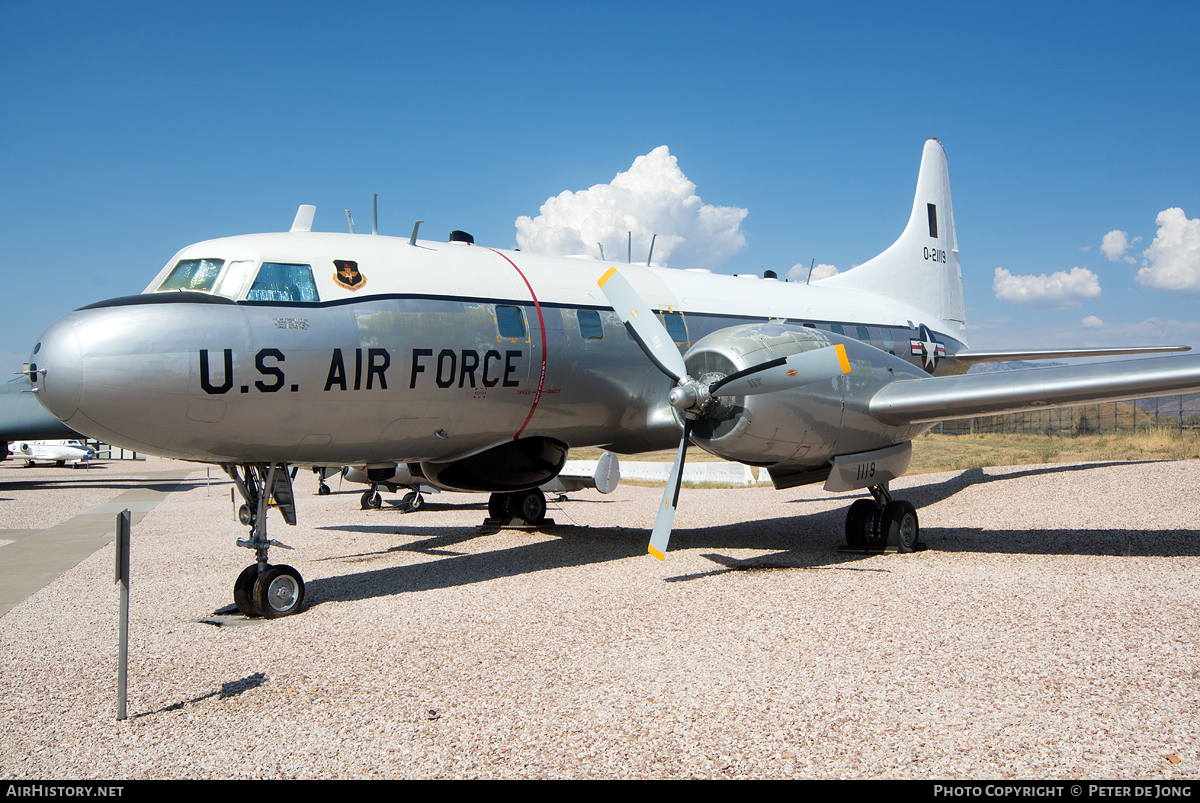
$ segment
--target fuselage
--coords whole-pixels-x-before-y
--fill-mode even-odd
[[[304,465],[374,464],[455,460],[513,439],[546,434],[574,447],[599,446],[626,454],[674,447],[679,438],[678,416],[665,400],[672,382],[650,363],[607,304],[596,280],[615,263],[583,258],[552,257],[464,244],[333,233],[291,232],[220,238],[186,247],[167,264],[142,295],[106,301],[70,313],[45,331],[30,358],[38,399],[71,429],[122,447],[181,459],[229,463],[282,462]],[[815,330],[832,342],[845,343],[856,371],[798,402],[830,436],[806,460],[909,440],[914,431],[884,427],[866,417],[849,421],[882,383],[944,372],[962,345],[925,313],[888,297],[865,291],[616,263],[617,267],[661,316],[681,352],[720,329],[770,322]]]

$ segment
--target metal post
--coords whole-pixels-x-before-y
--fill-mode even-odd
[[[126,509],[115,516],[115,582],[121,585],[119,621],[119,643],[117,705],[117,720],[126,720],[127,656],[129,587],[130,567],[130,533],[131,513]]]

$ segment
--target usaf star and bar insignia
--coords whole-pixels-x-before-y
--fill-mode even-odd
[[[923,366],[926,371],[932,374],[936,369],[938,360],[946,357],[945,345],[936,341],[933,335],[926,325],[920,324],[918,332],[918,337],[910,340],[910,352],[912,356],[923,357]]]

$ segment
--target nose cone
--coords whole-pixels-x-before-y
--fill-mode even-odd
[[[77,411],[82,383],[82,361],[80,345],[74,328],[68,316],[52,325],[43,333],[30,358],[33,388],[39,401],[45,409],[61,421],[68,423]]]

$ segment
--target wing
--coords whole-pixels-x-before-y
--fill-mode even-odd
[[[992,352],[972,351],[960,352],[954,355],[954,360],[963,365],[968,366],[978,363],[1019,361],[1108,356],[1132,356],[1157,353],[1190,351],[1190,346],[1157,346],[1155,347],[1124,347],[1100,349],[1089,348],[1069,349],[1048,349],[1028,351],[996,351]]]
[[[1080,404],[1200,391],[1200,354],[1071,366],[1061,366],[990,373],[898,381],[884,387],[873,396],[869,404],[870,416],[883,423],[897,426],[987,415],[1004,414]]]

